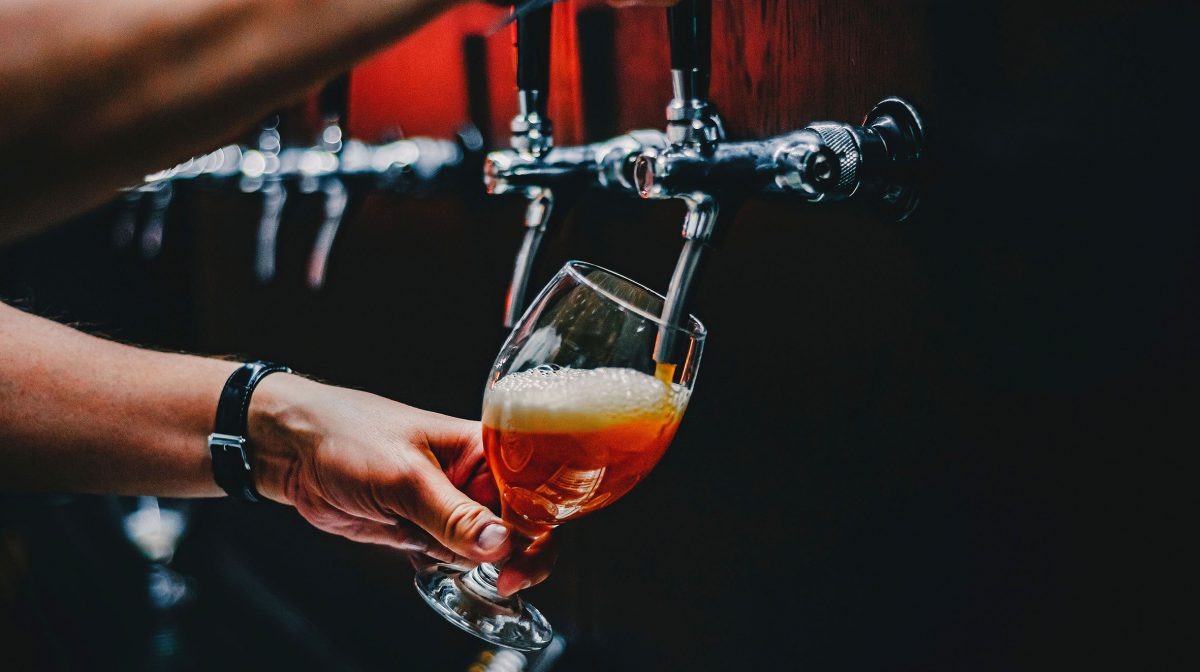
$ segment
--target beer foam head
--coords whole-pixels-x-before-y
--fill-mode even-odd
[[[621,424],[652,421],[667,424],[677,421],[686,406],[688,394],[685,388],[677,384],[667,384],[650,375],[626,368],[575,369],[545,366],[508,375],[496,382],[484,398],[483,423],[496,429],[532,432],[574,432],[593,431]]]

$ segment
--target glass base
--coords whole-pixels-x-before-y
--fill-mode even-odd
[[[420,570],[415,575],[414,582],[418,592],[431,607],[456,626],[486,641],[520,651],[533,651],[545,648],[554,636],[551,626],[538,610],[517,595],[502,597],[496,592],[495,583],[500,571],[493,565],[486,563],[467,571],[444,565],[438,565]]]

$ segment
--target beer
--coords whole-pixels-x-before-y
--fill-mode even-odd
[[[656,364],[655,377],[659,380],[665,383],[670,383],[673,381],[676,369],[676,365],[671,363],[657,362]]]
[[[484,396],[483,435],[487,457],[500,492],[503,518],[529,537],[537,538],[558,524],[610,504],[625,494],[653,468],[671,441],[688,402],[688,390],[632,369],[620,368],[574,369],[545,366],[501,377]]]

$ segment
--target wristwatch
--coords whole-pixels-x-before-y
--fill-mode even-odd
[[[219,399],[213,433],[207,438],[215,481],[229,496],[249,502],[260,502],[262,498],[254,484],[247,437],[248,411],[253,391],[260,381],[268,375],[278,372],[291,373],[291,369],[285,366],[265,361],[257,361],[244,364],[231,374],[224,386]]]

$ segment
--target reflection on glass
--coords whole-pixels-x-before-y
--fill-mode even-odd
[[[483,407],[483,437],[488,461],[500,492],[503,519],[532,543],[563,523],[615,502],[648,474],[668,447],[684,414],[697,373],[705,329],[694,317],[675,327],[661,322],[662,297],[623,277],[587,263],[569,262],[534,301],[500,352],[486,386]],[[518,595],[501,598],[494,587],[500,568],[486,563],[468,572],[445,565],[422,570],[415,579],[420,594],[442,615],[461,628],[491,642],[521,650],[539,649],[551,642],[552,630],[541,614]],[[673,348],[659,363],[653,359],[656,339],[664,329],[671,331]]]

